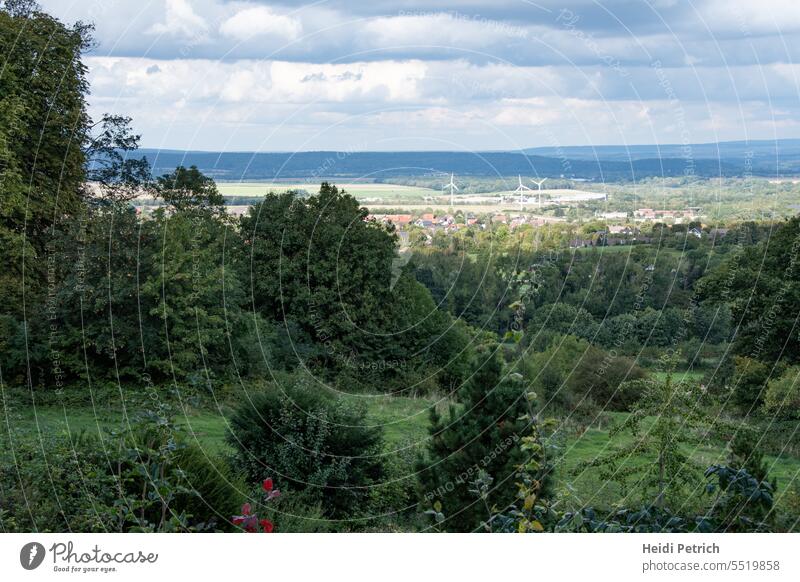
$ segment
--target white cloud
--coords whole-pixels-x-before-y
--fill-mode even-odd
[[[298,38],[302,33],[302,25],[299,20],[290,16],[277,14],[267,7],[263,6],[242,9],[223,22],[219,29],[222,35],[239,40],[246,40],[254,37],[267,35],[278,36],[291,40]]]
[[[795,0],[771,0],[767,3],[755,2],[748,0],[740,2],[732,2],[728,0],[709,0],[706,4],[699,6],[699,15],[710,29],[715,32],[731,32],[744,40],[752,34],[779,34],[800,29],[800,4]]]
[[[205,60],[157,60],[141,58],[89,57],[86,62],[89,66],[92,84],[96,94],[121,93],[147,100],[185,96],[196,101],[210,101],[285,104],[332,103],[409,103],[420,98],[420,84],[425,79],[428,65],[420,61],[391,61],[337,64],[293,63],[281,61],[242,60],[233,62]]]
[[[208,31],[208,25],[204,18],[195,13],[187,0],[166,0],[165,21],[153,25],[146,31],[151,34],[176,36],[184,38],[198,38],[206,35]]]
[[[180,140],[190,136],[194,148],[218,150],[220,136],[228,135],[237,149],[261,148],[263,136],[270,136],[272,149],[330,149],[356,143],[386,149],[386,139],[398,139],[397,143],[473,149],[506,149],[536,145],[547,135],[557,136],[561,145],[580,143],[675,143],[689,130],[695,142],[769,135],[779,127],[782,137],[796,131],[797,123],[786,122],[800,116],[797,103],[796,66],[697,69],[698,78],[689,77],[679,68],[663,70],[672,90],[668,96],[651,67],[632,68],[630,77],[617,80],[606,75],[595,91],[586,81],[597,77],[604,68],[480,66],[464,61],[393,60],[331,64],[252,60],[222,61],[207,59],[155,59],[120,57],[88,57],[94,116],[106,111],[130,114],[148,146],[189,147]],[[635,84],[642,98],[621,88],[629,82]],[[766,94],[776,98],[771,107],[761,97]]]
[[[531,32],[529,28],[489,19],[446,13],[421,15],[404,15],[371,19],[361,25],[364,34],[375,47],[422,46],[466,48],[488,47],[498,43],[519,43],[530,38]]]

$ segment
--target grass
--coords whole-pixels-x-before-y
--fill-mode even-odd
[[[0,412],[0,434],[5,434],[9,426],[13,430],[20,430],[29,434],[62,435],[86,433],[99,436],[106,435],[109,430],[125,430],[129,425],[135,412],[130,405],[127,412],[117,407],[102,407],[95,410],[89,406],[66,406],[48,405],[35,407],[27,406],[16,406]],[[379,395],[346,395],[345,398],[353,402],[361,402],[367,405],[366,423],[370,426],[382,426],[388,447],[404,446],[412,443],[419,444],[426,439],[429,420],[429,409],[437,404],[435,400]],[[204,448],[219,451],[226,449],[225,436],[228,427],[224,410],[216,412],[205,409],[195,409],[188,406],[176,415],[176,422],[184,429],[187,436]]]
[[[77,435],[83,433],[103,437],[111,430],[123,431],[130,426],[132,418],[119,410],[100,409],[96,412],[90,407],[70,407],[44,406],[35,408],[27,408],[10,412],[2,420],[3,427],[0,434],[5,434],[9,426],[13,430],[19,430],[35,435]],[[225,448],[224,438],[226,427],[225,416],[204,411],[197,411],[179,415],[175,420],[185,430],[188,437],[206,449],[218,451]],[[133,411],[128,411],[131,416]]]
[[[111,429],[124,429],[129,424],[123,411],[109,407],[95,409],[85,406],[63,406],[51,405],[34,408],[17,406],[0,412],[0,436],[4,436],[8,425],[13,429],[31,434],[77,434],[83,432],[103,436]],[[601,481],[596,471],[574,472],[579,463],[599,457],[613,449],[630,443],[632,437],[624,433],[613,438],[609,438],[608,426],[590,427],[581,436],[569,435],[563,442],[565,455],[563,467],[559,472],[562,483],[568,481],[572,487],[575,501],[600,506],[607,506],[619,501],[624,493],[617,484]],[[395,451],[404,447],[424,447],[428,436],[429,412],[432,406],[444,407],[448,403],[429,398],[414,398],[379,395],[345,395],[346,399],[367,404],[367,424],[383,427],[388,451]],[[221,452],[227,449],[225,441],[226,425],[225,412],[186,408],[176,419],[185,430],[189,438],[208,451]],[[770,469],[770,474],[778,479],[778,501],[790,482],[796,482],[800,473],[800,459],[789,455],[765,457]],[[698,472],[712,464],[724,462],[727,455],[724,444],[706,441],[699,446],[686,450]],[[630,465],[652,462],[649,458],[637,456],[626,461]],[[624,415],[612,412],[606,419],[620,421]],[[700,374],[687,371],[686,375]]]
[[[420,443],[428,437],[429,413],[430,408],[437,405],[436,401],[431,399],[378,395],[371,395],[345,396],[350,400],[367,403],[367,423],[372,426],[382,426],[388,447],[401,446],[410,442],[415,443]]]
[[[609,506],[620,501],[624,495],[618,484],[602,481],[595,472],[590,470],[575,474],[575,469],[580,463],[604,456],[616,448],[631,444],[633,438],[627,433],[616,435],[613,440],[609,436],[608,427],[590,428],[581,435],[566,439],[564,446],[566,452],[564,466],[562,470],[562,479],[569,480],[578,502],[599,506]],[[796,483],[800,477],[800,459],[789,455],[774,456],[765,454],[764,459],[769,469],[770,477],[778,479],[778,489],[775,501],[780,502],[790,483]],[[728,454],[724,445],[707,440],[695,447],[684,446],[684,451],[688,454],[693,466],[699,473],[709,466],[726,462]],[[642,456],[633,456],[621,464],[621,469],[635,467],[653,461]],[[626,414],[613,413],[608,416],[619,423]],[[703,492],[698,490],[693,497],[697,499]],[[647,420],[642,424],[646,431]]]
[[[691,371],[690,370],[673,373],[673,381],[680,382],[699,383],[705,377],[705,372],[701,371]],[[665,381],[670,372],[659,371],[651,371],[651,376],[660,381]]]

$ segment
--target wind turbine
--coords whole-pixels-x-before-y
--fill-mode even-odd
[[[450,181],[449,184],[445,185],[442,190],[450,188],[450,206],[453,207],[453,199],[454,191],[459,191],[458,187],[454,184],[454,174],[451,173]]]
[[[527,191],[531,191],[531,189],[523,185],[521,179],[521,175],[518,175],[519,185],[514,191],[514,193],[519,195],[520,209],[522,209],[523,199],[523,192]]]
[[[540,209],[541,207],[541,187],[543,183],[548,179],[546,177],[541,180],[538,182],[534,181],[536,180],[531,180],[531,182],[537,185],[538,193],[538,205]]]

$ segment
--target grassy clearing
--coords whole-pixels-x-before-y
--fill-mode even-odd
[[[6,437],[8,427],[31,435],[78,434],[82,432],[103,437],[110,429],[125,430],[130,420],[122,410],[110,408],[47,406],[34,408],[18,406],[0,413],[0,437]],[[587,503],[597,506],[607,506],[619,501],[624,494],[619,485],[601,480],[595,471],[574,472],[579,463],[599,457],[618,447],[630,443],[632,437],[627,434],[618,435],[612,440],[609,436],[609,426],[605,423],[600,427],[590,428],[581,435],[570,435],[564,439],[564,464],[560,472],[560,481],[571,483],[576,503]],[[435,399],[398,397],[379,395],[345,395],[346,400],[367,404],[367,421],[370,425],[383,427],[388,450],[392,451],[409,446],[422,450],[428,438],[429,413],[432,406],[445,407],[449,404]],[[213,411],[188,408],[175,419],[184,429],[188,437],[210,452],[225,452],[228,446],[225,442],[226,426],[225,411]],[[789,455],[766,457],[772,476],[778,479],[778,502],[790,483],[800,480],[800,459]],[[727,453],[723,444],[706,441],[702,446],[686,450],[698,472],[713,464],[725,462]],[[639,465],[652,461],[639,455],[626,460],[625,465]],[[606,420],[621,421],[625,414],[613,413]],[[700,373],[686,372],[688,378]]]
[[[672,373],[673,381],[677,382],[698,383],[704,378],[706,372],[694,370],[689,370],[685,371]],[[654,371],[650,373],[654,378],[660,381],[664,381],[670,373],[662,371]]]
[[[112,430],[124,430],[129,427],[136,412],[131,405],[125,411],[120,407],[60,406],[17,406],[0,412],[0,435],[6,435],[9,429],[35,435],[77,435],[83,433],[102,437]],[[388,447],[406,446],[423,443],[427,437],[430,407],[438,405],[435,400],[377,395],[345,395],[347,400],[366,404],[368,425],[383,427]],[[221,451],[226,449],[225,436],[227,429],[226,410],[214,411],[186,407],[176,415],[176,421],[183,429],[189,439],[210,450]]]
[[[364,402],[367,406],[367,422],[372,426],[382,426],[388,447],[412,443],[418,444],[424,441],[428,436],[429,412],[432,407],[437,405],[436,401],[427,399],[379,395],[354,395],[344,397],[355,402]]]
[[[130,427],[135,411],[128,411],[101,409],[67,407],[45,406],[11,411],[3,415],[1,435],[6,435],[10,426],[12,431],[19,431],[33,435],[69,435],[76,436],[83,433],[104,438],[111,430],[123,431]],[[205,449],[217,451],[222,450],[227,446],[224,441],[226,422],[223,415],[202,411],[177,415],[176,421],[183,429],[190,440],[195,441]]]
[[[561,473],[561,478],[570,482],[573,488],[576,502],[597,506],[610,506],[614,504],[624,504],[623,498],[625,494],[617,483],[603,481],[594,471],[575,472],[577,466],[582,462],[598,458],[617,448],[631,443],[632,437],[628,434],[620,434],[611,439],[607,429],[591,428],[581,436],[567,439],[565,445],[565,463]],[[789,455],[773,456],[765,456],[765,460],[768,465],[771,478],[777,478],[778,486],[776,501],[780,505],[790,486],[797,483],[800,478],[800,459]],[[706,442],[700,446],[684,449],[698,473],[698,478],[704,469],[714,464],[725,464],[727,457],[727,451],[723,445],[710,442]],[[653,460],[640,456],[632,456],[621,464],[621,468],[640,466]],[[702,491],[698,490],[688,497],[686,509],[695,509],[694,505],[701,497]],[[624,415],[616,413],[617,420],[621,420]]]

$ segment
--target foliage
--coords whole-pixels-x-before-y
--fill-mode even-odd
[[[135,421],[130,430],[113,432],[104,440],[80,435],[34,439],[18,434],[9,434],[10,446],[0,458],[0,503],[5,510],[2,526],[8,530],[12,526],[19,531],[113,531],[124,532],[147,531],[203,531],[226,528],[227,517],[239,501],[237,479],[224,465],[183,440],[176,425],[165,415],[169,409],[162,408]]]
[[[533,392],[526,395],[532,410],[524,416],[531,421],[530,433],[521,439],[520,449],[527,457],[525,461],[517,467],[517,492],[516,499],[500,512],[494,507],[491,516],[485,526],[488,531],[511,532],[525,533],[531,531],[536,532],[543,531],[551,524],[557,515],[552,506],[555,497],[554,476],[558,453],[551,437],[544,434],[548,426],[555,423],[551,420],[541,422],[532,412],[536,397]],[[484,495],[483,488],[477,487],[479,494]]]
[[[373,389],[379,386],[386,390],[419,393],[434,389],[439,385],[451,388],[462,380],[470,354],[464,328],[438,309],[427,290],[407,275],[401,275],[395,285],[391,285],[396,236],[377,222],[366,220],[367,212],[352,196],[324,182],[318,195],[302,198],[293,192],[268,195],[242,218],[241,229],[249,255],[248,281],[251,285],[253,305],[261,316],[285,330],[289,344],[299,344],[296,363],[317,370],[328,378],[339,376],[342,389]]]
[[[733,360],[734,366],[734,372],[732,380],[732,402],[743,414],[748,415],[757,411],[761,406],[764,400],[765,388],[770,375],[770,369],[762,362],[743,356],[735,356]]]
[[[86,178],[93,188],[89,193],[89,200],[94,203],[99,202],[117,204],[128,202],[140,194],[142,188],[150,181],[150,166],[145,157],[136,159],[131,155],[139,146],[140,136],[134,133],[131,126],[132,118],[124,116],[104,114],[99,121],[91,124],[88,129],[83,147],[86,167]]]
[[[795,328],[796,315],[800,309],[800,275],[798,271],[798,254],[800,250],[800,218],[794,217],[780,224],[770,238],[753,245],[745,245],[731,256],[719,267],[699,282],[697,292],[700,299],[714,304],[725,303],[729,305],[733,321],[739,322],[735,342],[736,353],[758,359],[776,361],[784,357],[789,363],[796,363],[800,357],[800,339]]]
[[[214,209],[224,205],[224,197],[218,192],[216,184],[213,179],[203,174],[195,165],[187,169],[183,166],[178,166],[172,173],[163,175],[156,180],[155,189],[155,194],[159,197],[169,206],[178,211],[194,210],[193,211]]]
[[[536,352],[525,358],[517,366],[540,397],[544,410],[564,412],[587,417],[597,407],[610,410],[628,410],[638,396],[634,382],[643,379],[647,373],[631,360],[605,351],[573,336],[554,336],[549,346],[543,352]]]
[[[579,464],[577,471],[599,469],[601,478],[607,481],[616,481],[624,486],[632,478],[636,477],[636,488],[645,499],[651,499],[654,506],[663,507],[666,503],[679,500],[684,493],[683,486],[692,481],[693,467],[682,445],[697,442],[697,437],[694,431],[702,428],[708,423],[698,404],[698,395],[689,385],[674,382],[671,369],[664,380],[651,379],[641,381],[641,396],[634,409],[623,421],[611,430],[611,437],[627,431],[632,435],[633,441],[606,454]],[[641,465],[625,462],[633,455],[646,455],[650,459]],[[648,425],[644,426],[645,419],[653,419]]]
[[[772,506],[772,496],[769,484],[759,482],[744,471],[716,465],[706,469],[705,476],[709,480],[705,492],[713,496],[712,502],[701,515],[678,515],[666,507],[655,505],[646,505],[638,509],[624,508],[608,512],[602,512],[589,507],[582,508],[578,511],[565,513],[553,530],[558,532],[655,533],[755,532],[770,531],[769,525],[762,520],[751,516],[748,512],[756,512],[761,515],[766,515]]]
[[[266,472],[275,475],[276,482],[294,495],[299,492],[307,502],[320,501],[326,516],[337,519],[355,516],[366,510],[371,487],[382,480],[384,470],[380,454],[382,446],[381,429],[367,425],[364,407],[355,407],[329,393],[312,378],[298,376],[293,384],[276,385],[256,394],[237,408],[230,420],[229,442],[235,450],[235,463],[253,482]]]
[[[800,366],[791,366],[779,377],[770,381],[767,386],[764,405],[766,411],[779,419],[796,420],[800,419]]]
[[[768,530],[770,526],[764,520],[768,516],[773,505],[773,488],[770,483],[756,478],[743,469],[735,469],[725,466],[714,465],[706,470],[705,477],[717,477],[717,483],[712,482],[707,485],[706,491],[715,496],[713,501],[706,514],[708,520],[715,524],[714,531],[727,532],[746,532]]]
[[[481,363],[468,383],[457,392],[459,407],[451,405],[446,416],[438,413],[434,407],[431,411],[430,440],[426,457],[420,459],[418,465],[421,504],[429,506],[436,501],[440,502],[447,519],[441,526],[451,531],[473,531],[487,518],[485,506],[506,506],[513,497],[505,486],[515,475],[517,466],[524,462],[524,453],[515,445],[524,435],[530,423],[524,415],[529,412],[521,376],[504,369],[495,345],[483,346],[479,356]],[[493,477],[495,485],[488,489],[480,505],[469,488],[481,471]]]

